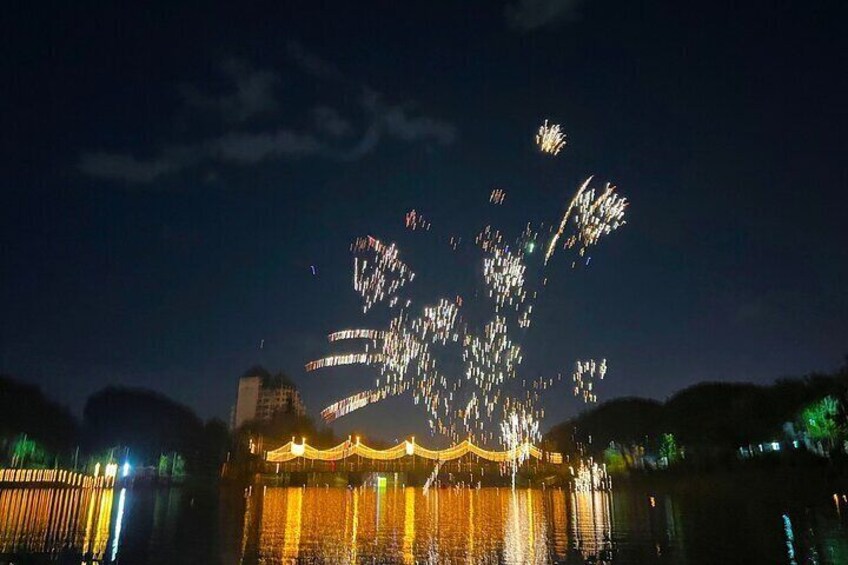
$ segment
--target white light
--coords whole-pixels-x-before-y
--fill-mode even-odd
[[[125,462],[123,465],[122,472],[122,477],[126,477],[129,475],[130,471],[131,468],[129,463]]]
[[[118,548],[122,527],[122,522],[124,513],[126,490],[126,488],[122,488],[119,498],[118,511],[115,528],[115,535],[112,547],[112,561],[117,561]]]

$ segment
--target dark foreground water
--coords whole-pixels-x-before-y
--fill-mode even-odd
[[[848,563],[847,499],[833,493],[792,498],[790,484],[781,496],[724,489],[681,495],[658,495],[630,490],[607,493],[572,494],[561,490],[432,490],[425,497],[420,488],[355,489],[295,488],[258,488],[247,494],[231,490],[151,489],[80,490],[26,489],[0,490],[0,562],[28,563],[49,560],[64,562],[175,563],[553,563],[789,563]]]

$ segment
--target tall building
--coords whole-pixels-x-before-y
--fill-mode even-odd
[[[270,421],[276,413],[286,413],[301,416],[305,415],[306,411],[295,384],[283,373],[272,376],[267,370],[260,366],[255,366],[243,374],[239,379],[236,403],[231,416],[231,428],[236,429],[245,423],[251,421]]]

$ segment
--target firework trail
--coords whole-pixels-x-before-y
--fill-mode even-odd
[[[549,243],[545,256],[545,265],[547,263],[553,254],[554,250],[559,239],[565,231],[571,213],[576,203],[591,181],[594,176],[589,176],[580,187],[570,202],[561,221],[557,231]]]
[[[329,342],[359,339],[376,340],[380,339],[384,336],[384,332],[379,330],[365,329],[352,329],[348,330],[344,330],[332,333],[327,336]]]
[[[383,357],[379,354],[357,353],[331,356],[320,359],[310,362],[305,365],[305,371],[310,372],[319,369],[324,368],[348,365],[363,364],[369,365],[383,361]]]
[[[370,404],[378,402],[391,395],[390,391],[385,388],[360,392],[338,401],[326,407],[321,413],[322,418],[327,424],[354,411],[364,407]]]
[[[578,256],[583,257],[588,248],[598,243],[601,237],[610,233],[625,224],[624,215],[628,205],[628,201],[614,193],[615,186],[607,183],[604,191],[596,198],[595,189],[588,189],[593,176],[589,176],[582,184],[571,200],[557,230],[548,245],[545,257],[545,265],[552,256],[559,240],[569,227],[569,220],[574,212],[576,234],[565,239],[564,248],[569,249],[579,244]]]

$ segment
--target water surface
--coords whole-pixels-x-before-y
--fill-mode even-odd
[[[770,496],[768,492],[712,492],[684,495],[659,495],[629,490],[589,493],[531,489],[431,490],[426,496],[420,488],[311,488],[259,487],[245,493],[231,489],[18,489],[0,490],[0,562],[241,563],[504,563],[513,564],[558,563],[788,563],[848,563],[848,531],[843,515],[848,508],[848,499],[840,495],[809,496],[804,499]]]

